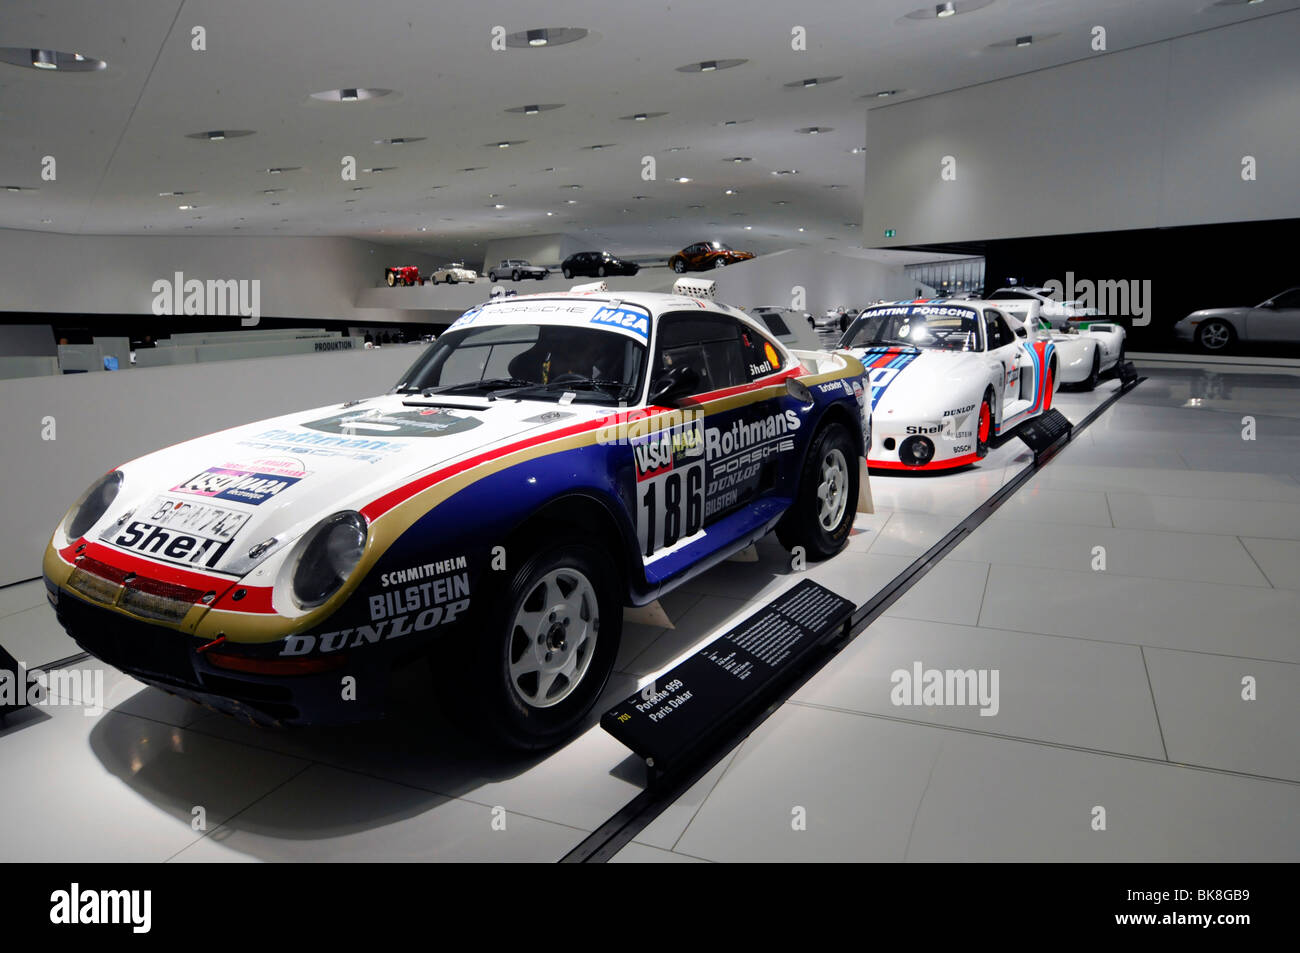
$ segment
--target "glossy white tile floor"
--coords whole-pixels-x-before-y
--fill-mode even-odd
[[[1186,398],[1187,384],[1145,384],[1102,418],[1114,443],[1085,434],[758,731],[656,820],[618,861],[940,857],[1107,856],[1104,843],[1087,839],[1090,808],[1108,804],[1116,856],[1190,856],[1231,842],[1230,856],[1295,856],[1295,843],[1271,828],[1296,810],[1296,666],[1300,653],[1293,629],[1277,628],[1300,605],[1300,541],[1247,508],[1201,519],[1194,531],[1168,526],[1182,500],[1300,504],[1300,482],[1274,458],[1251,472],[1249,451],[1222,449],[1220,470],[1207,474],[1192,461],[1205,436],[1166,412]],[[255,731],[106,671],[107,712],[89,718],[77,707],[50,707],[12,717],[0,733],[0,774],[11,780],[0,816],[0,860],[556,860],[640,791],[640,762],[596,727],[546,758],[509,761],[483,756],[444,723],[414,671],[398,711],[386,723],[327,733]],[[1016,440],[999,448],[978,469],[937,479],[873,478],[877,513],[859,518],[848,552],[807,572],[861,604],[1030,462]],[[758,562],[729,562],[662,600],[671,628],[629,624],[608,699],[624,696],[801,578],[774,540],[757,546]],[[1000,714],[986,718],[968,710],[892,708],[887,674],[915,657],[938,667],[999,668]],[[0,590],[0,642],[21,658],[43,662],[72,654],[36,583]],[[1264,427],[1300,437],[1282,387],[1272,386],[1265,408],[1250,409],[1249,390],[1209,411],[1220,433],[1234,414],[1255,413]],[[1162,821],[1133,798],[1219,798]],[[1079,832],[1071,803],[1034,804],[1038,790],[1071,792],[1086,802]],[[1101,399],[1101,394],[1060,395],[1057,405],[1077,420]],[[1258,708],[1235,703],[1231,687],[1248,674],[1258,681]],[[1092,573],[1088,555],[1095,544],[1108,547],[1108,571]],[[1247,594],[1257,602],[1249,621],[1227,610]],[[1146,441],[1141,423],[1148,413],[1162,438]],[[1117,518],[1111,495],[1138,497]],[[1104,630],[1050,620],[1078,615]],[[791,828],[796,807],[807,817],[806,831]],[[1118,599],[1150,606],[1126,616]],[[1127,464],[1108,463],[1110,450],[1127,452]],[[1196,828],[1214,820],[1214,837]]]
[[[631,861],[666,860],[641,846],[707,860],[1300,860],[1300,540],[1300,379],[1163,370],[1108,411],[821,672],[625,852]],[[926,668],[998,672],[998,713],[984,717],[974,706],[895,706],[890,676],[919,662]],[[897,505],[866,552],[913,554],[942,534],[942,507],[914,509],[906,488],[890,488]],[[1089,395],[1062,395],[1057,404],[1073,416],[1089,405]],[[1246,416],[1254,417],[1256,441],[1241,439]]]

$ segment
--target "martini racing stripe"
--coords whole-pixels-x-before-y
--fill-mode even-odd
[[[867,369],[872,394],[871,407],[873,411],[886,390],[896,376],[919,356],[919,351],[912,349],[905,349],[897,347],[867,349],[863,354],[862,360]]]

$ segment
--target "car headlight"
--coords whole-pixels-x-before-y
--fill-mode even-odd
[[[76,540],[85,535],[104,514],[117,496],[123,481],[122,471],[115,470],[102,477],[89,488],[69,511],[65,518],[63,526],[65,535],[71,540]]]
[[[292,591],[294,599],[301,608],[311,608],[322,604],[340,588],[356,568],[364,551],[368,530],[365,518],[359,512],[345,511],[331,516],[317,524],[309,533],[300,551],[292,578]]]

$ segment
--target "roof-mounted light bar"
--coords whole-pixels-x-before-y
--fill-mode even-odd
[[[716,291],[716,282],[712,280],[693,278],[678,278],[673,286],[673,293],[688,297],[714,299]]]

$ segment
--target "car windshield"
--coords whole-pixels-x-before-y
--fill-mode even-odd
[[[460,328],[446,332],[421,355],[396,388],[397,392],[503,398],[517,396],[524,399],[557,400],[567,392],[576,394],[574,401],[614,404],[639,397],[646,348],[626,334],[598,328],[545,324],[513,323]]]
[[[959,351],[979,350],[978,319],[974,310],[944,306],[898,306],[864,311],[846,332],[841,342],[841,347],[854,348],[886,346]]]
[[[726,250],[727,251],[732,250],[730,246],[724,243],[718,242],[712,242],[708,244],[713,250],[722,251]]]

